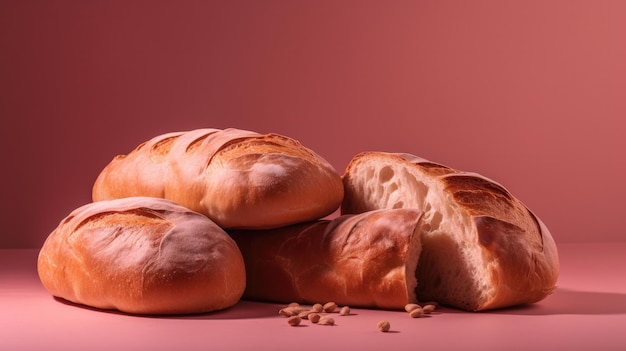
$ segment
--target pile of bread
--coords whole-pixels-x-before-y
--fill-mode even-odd
[[[406,304],[429,301],[464,310],[477,311],[532,303],[542,300],[554,290],[559,270],[557,249],[552,236],[541,220],[501,185],[478,174],[463,172],[407,154],[367,152],[354,156],[342,176],[320,156],[290,137],[233,129],[200,129],[191,131],[164,134],[147,141],[128,154],[115,157],[99,174],[93,187],[93,201],[71,212],[46,239],[38,258],[38,272],[43,285],[54,296],[83,305],[138,314],[204,313],[231,307],[241,299],[282,303],[332,301],[338,304],[366,308],[403,309]]]

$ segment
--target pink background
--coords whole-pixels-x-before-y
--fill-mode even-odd
[[[289,135],[321,154],[341,172],[355,153],[367,150],[408,152],[463,170],[474,171],[499,181],[546,221],[557,242],[624,241],[626,184],[626,121],[626,2],[618,0],[444,1],[48,1],[21,0],[0,2],[0,113],[4,126],[1,140],[2,186],[0,248],[37,248],[68,212],[89,201],[92,182],[109,160],[157,134],[206,127],[231,127]]]
[[[0,246],[0,350],[197,350],[292,349],[489,350],[625,350],[626,342],[625,228],[626,164],[626,1],[618,0],[441,0],[425,1],[277,0],[171,1],[21,0],[0,2],[0,114],[3,123],[0,183],[2,188]],[[550,228],[558,244],[561,269],[555,293],[537,304],[483,313],[469,313],[443,308],[431,318],[409,319],[404,312],[359,309],[332,328],[288,327],[274,305],[243,300],[229,310],[196,316],[144,317],[92,310],[55,301],[38,280],[35,261],[43,240],[71,210],[90,201],[91,185],[102,168],[116,155],[126,153],[142,142],[160,133],[204,127],[233,127],[292,136],[325,157],[341,172],[357,152],[368,150],[408,152],[460,169],[481,173],[500,182],[538,214]],[[392,333],[381,333],[373,329],[380,318],[392,321]]]

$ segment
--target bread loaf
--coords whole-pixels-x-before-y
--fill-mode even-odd
[[[302,223],[270,230],[243,230],[229,231],[241,250],[247,270],[247,284],[243,299],[287,303],[294,302],[314,304],[332,301],[340,305],[344,305],[393,309],[403,309],[406,304],[417,302],[414,291],[417,284],[415,272],[421,249],[419,231],[421,212],[411,209],[373,211],[356,215],[346,215],[334,219]]]
[[[132,196],[148,196],[168,199],[207,216],[223,228],[272,228],[322,218],[338,209],[343,197],[343,189],[340,176],[330,164],[321,157],[295,140],[275,134],[262,134],[236,129],[199,129],[194,131],[170,133],[158,136],[140,145],[127,155],[117,156],[102,170],[94,184],[92,196],[94,201],[106,200]]]
[[[167,200],[141,197],[133,197],[87,204],[71,212],[48,237],[40,251],[38,259],[38,274],[43,285],[52,295],[76,303],[103,309],[115,309],[132,314],[175,314],[208,312],[232,306],[238,302],[245,288],[245,267],[240,251],[232,239],[220,228],[205,216],[198,214]]]
[[[449,306],[470,310],[484,310],[538,302],[554,291],[559,271],[558,253],[553,237],[540,219],[502,186],[491,180],[478,174],[459,171],[412,155],[375,152],[366,152],[355,156],[349,164],[343,176],[345,196],[342,206],[342,214],[351,214],[380,209],[395,208],[414,208],[423,212],[422,252],[417,270],[417,295],[419,300],[434,300]]]

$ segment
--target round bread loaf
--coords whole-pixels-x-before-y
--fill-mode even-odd
[[[422,211],[422,250],[417,268],[417,298],[423,301],[434,300],[446,305],[468,310],[482,310],[512,306],[540,301],[553,292],[559,273],[558,252],[552,236],[541,220],[501,185],[481,175],[457,170],[412,155],[377,152],[364,152],[354,157],[349,164],[343,177],[345,196],[342,206],[342,214],[358,213],[385,208],[414,208]]]
[[[238,129],[199,129],[194,131],[170,133],[158,136],[142,144],[127,155],[117,156],[102,170],[93,187],[93,200],[97,201],[132,196],[146,196],[166,198],[207,216],[223,228],[272,228],[321,218],[339,209],[343,196],[343,187],[340,176],[328,162],[293,139],[275,134],[262,134]]]
[[[133,314],[180,314],[208,312],[233,306],[239,301],[245,288],[245,267],[241,253],[232,239],[219,227],[207,217],[164,199],[140,197],[133,197],[87,204],[70,213],[48,237],[42,247],[38,259],[38,274],[45,288],[54,296],[76,303],[103,309],[114,309]]]

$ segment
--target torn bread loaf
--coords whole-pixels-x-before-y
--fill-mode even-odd
[[[556,245],[549,231],[539,218],[502,186],[491,180],[478,174],[459,171],[412,155],[377,152],[365,152],[354,156],[343,175],[345,194],[341,214],[354,214],[378,209],[413,208],[423,212],[421,229],[422,249],[416,275],[419,282],[416,292],[418,300],[435,300],[448,306],[475,311],[506,307],[540,301],[554,291],[559,271],[559,263]]]

